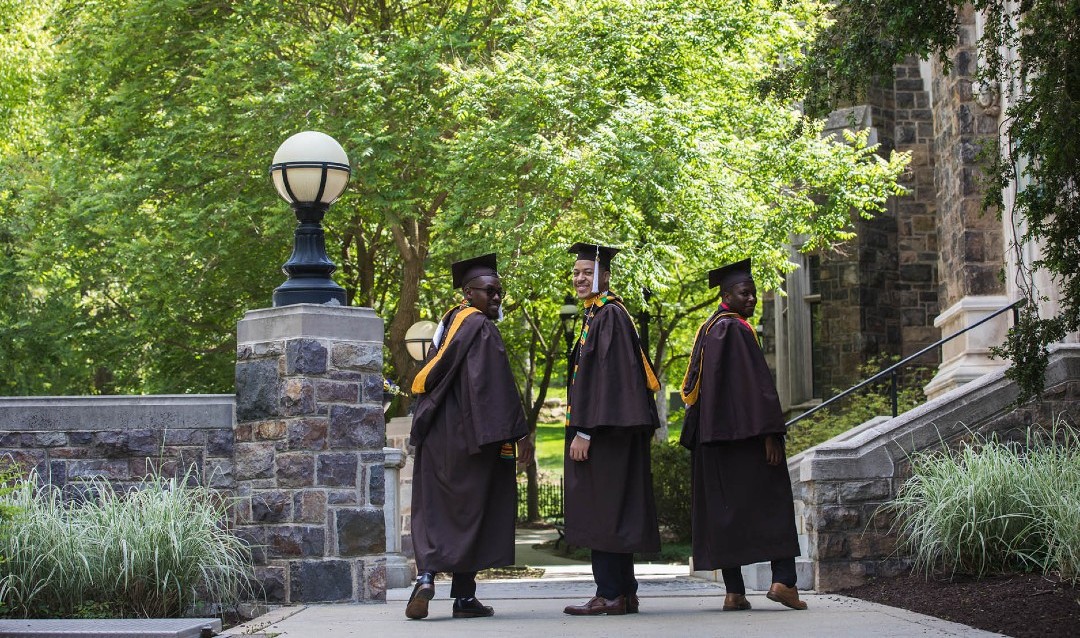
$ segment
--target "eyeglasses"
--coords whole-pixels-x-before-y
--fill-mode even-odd
[[[503,288],[499,287],[491,286],[486,287],[482,288],[468,287],[472,290],[480,291],[485,293],[489,298],[496,296],[503,297],[504,293]]]

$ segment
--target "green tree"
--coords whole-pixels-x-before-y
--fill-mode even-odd
[[[223,391],[231,387],[235,323],[245,309],[266,306],[291,244],[292,215],[271,190],[265,171],[275,148],[289,134],[308,127],[331,133],[343,144],[355,167],[353,185],[327,216],[328,243],[352,302],[371,306],[388,319],[389,367],[404,386],[417,368],[403,349],[404,332],[417,318],[436,318],[456,298],[445,277],[450,260],[496,249],[512,295],[506,309],[531,315],[525,325],[544,339],[514,341],[515,356],[541,371],[533,397],[542,397],[543,371],[562,350],[552,346],[558,304],[568,288],[566,245],[583,238],[630,249],[620,257],[616,286],[637,309],[645,286],[654,292],[651,304],[676,304],[687,319],[694,304],[682,284],[715,265],[751,253],[767,286],[779,282],[774,268],[787,268],[784,245],[791,233],[809,235],[811,249],[849,236],[851,213],[870,214],[894,193],[906,156],[878,157],[859,135],[846,140],[821,139],[821,123],[803,116],[785,100],[761,98],[757,87],[779,60],[801,60],[800,49],[821,25],[821,6],[811,1],[724,0],[635,3],[622,0],[548,0],[539,2],[307,3],[264,0],[123,0],[109,3],[63,0],[47,25],[52,56],[42,96],[29,98],[48,123],[47,142],[34,159],[40,167],[9,200],[21,222],[10,227],[20,265],[38,274],[23,287],[58,303],[71,350],[57,353],[72,378],[53,377],[53,391]],[[660,368],[670,343],[689,329],[679,321],[664,323]]]

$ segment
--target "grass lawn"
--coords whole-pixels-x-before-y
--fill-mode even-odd
[[[541,473],[550,474],[561,476],[563,472],[563,462],[565,434],[565,428],[563,422],[553,422],[537,424],[536,443],[536,456],[538,468]],[[669,428],[668,440],[677,442],[681,431],[681,423]]]
[[[536,442],[536,456],[539,472],[550,474],[563,475],[563,463],[565,432],[565,428],[562,422],[542,423],[537,425]]]

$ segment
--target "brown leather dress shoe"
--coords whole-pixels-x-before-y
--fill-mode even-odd
[[[807,604],[799,599],[796,587],[789,587],[781,583],[775,582],[774,581],[766,595],[769,599],[782,604],[792,609],[801,610],[807,609]]]
[[[626,613],[628,614],[639,613],[639,597],[635,594],[627,597],[626,602]]]
[[[746,598],[744,594],[727,593],[723,605],[723,611],[736,611],[751,610],[751,604]]]
[[[599,596],[594,597],[583,605],[568,606],[563,609],[565,614],[578,616],[611,615],[623,615],[627,613],[627,608],[624,596],[620,595],[614,599],[609,600]]]
[[[429,572],[424,572],[419,575],[406,607],[406,616],[410,619],[422,619],[427,617],[428,613],[428,603],[435,595],[434,574]]]

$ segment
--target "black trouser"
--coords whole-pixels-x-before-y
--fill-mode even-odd
[[[475,597],[476,589],[476,578],[477,572],[454,572],[452,575],[452,582],[450,595],[454,598],[468,598]]]
[[[797,576],[794,557],[786,559],[771,560],[772,576],[772,581],[781,583],[789,587],[795,587],[797,580]],[[745,594],[745,587],[740,567],[726,568],[721,570],[726,592],[730,594]]]
[[[597,587],[596,595],[611,600],[623,595],[628,597],[636,594],[638,584],[634,574],[633,554],[608,552],[593,549],[591,553],[592,570]]]

